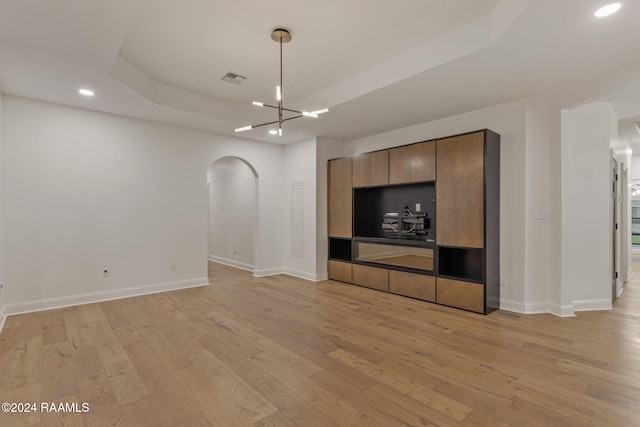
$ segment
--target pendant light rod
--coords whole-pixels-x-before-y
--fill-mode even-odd
[[[276,87],[276,95],[277,105],[271,105],[260,102],[253,101],[253,105],[271,108],[278,110],[278,120],[257,125],[252,125],[236,128],[234,132],[239,132],[253,129],[259,127],[275,124],[278,123],[278,135],[282,136],[282,126],[283,122],[303,117],[310,117],[317,118],[320,113],[328,112],[327,108],[318,110],[311,112],[294,110],[284,107],[283,94],[283,44],[291,41],[292,39],[290,32],[282,28],[276,28],[271,34],[271,39],[279,43],[279,52],[280,56],[279,63],[280,67],[279,74],[279,86]],[[288,118],[284,118],[284,112],[296,113],[296,115]]]

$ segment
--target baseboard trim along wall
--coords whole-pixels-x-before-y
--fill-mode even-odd
[[[5,306],[1,306],[3,307],[0,307],[0,333],[1,335],[6,319]]]
[[[40,311],[60,308],[84,304],[94,303],[143,295],[164,292],[208,285],[209,281],[208,276],[186,280],[162,283],[158,284],[107,291],[75,295],[9,304],[5,305],[5,310],[6,316]]]
[[[298,270],[289,268],[285,268],[283,273],[288,275],[306,280],[314,282],[319,282],[327,279],[322,277],[322,275],[319,275]]]
[[[575,317],[575,309],[573,305],[561,306],[555,303],[547,302],[524,303],[502,299],[500,301],[500,309],[502,310],[514,312],[522,314],[552,314],[561,317]]]
[[[591,311],[612,310],[612,303],[610,299],[590,299],[588,300],[574,300],[573,304],[575,311]]]
[[[254,269],[253,274],[253,276],[257,278],[271,276],[280,274],[284,274],[284,270],[283,266],[278,268],[256,269]]]
[[[224,258],[216,256],[210,254],[207,260],[214,262],[248,271],[250,272],[254,272],[254,266],[249,264],[244,263],[234,260]]]
[[[305,272],[303,271],[285,267],[279,267],[281,268],[260,269],[262,270],[255,269],[253,276],[257,278],[270,276],[282,274],[291,276],[303,279],[308,281],[315,282],[320,282],[328,279],[327,273],[321,274],[316,274]]]

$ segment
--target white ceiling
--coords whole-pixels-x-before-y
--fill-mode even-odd
[[[640,15],[640,0],[624,0],[621,12],[606,19],[596,19],[592,13],[607,0],[400,0],[393,2],[378,0],[325,0],[321,2],[236,0],[232,1],[204,0],[0,0],[0,87],[4,93],[124,115],[184,125],[230,135],[235,127],[275,120],[275,112],[251,106],[252,99],[272,103],[278,78],[278,44],[270,39],[271,30],[281,26],[290,30],[294,39],[283,47],[285,106],[310,111],[329,106],[330,112],[315,119],[301,119],[285,123],[283,138],[268,135],[266,127],[235,135],[264,142],[287,143],[318,135],[345,141],[525,97],[552,95],[640,61],[640,51],[632,40],[640,40],[640,28],[635,18]],[[640,117],[640,74],[636,81],[598,94],[598,99],[611,102],[625,127],[622,133],[640,145],[640,136],[628,127]],[[229,71],[248,77],[240,86],[220,80]],[[92,87],[98,95],[88,100],[75,93],[79,87]]]

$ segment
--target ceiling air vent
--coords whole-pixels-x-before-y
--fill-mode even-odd
[[[242,83],[247,78],[240,75],[230,72],[229,72],[222,77],[223,81],[238,85]]]

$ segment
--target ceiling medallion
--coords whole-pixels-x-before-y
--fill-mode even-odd
[[[310,117],[317,118],[319,114],[327,112],[328,108],[310,112],[293,110],[294,109],[285,108],[283,104],[283,81],[282,58],[282,45],[291,41],[292,37],[287,29],[277,28],[271,34],[271,38],[279,44],[280,50],[280,83],[276,88],[276,95],[277,105],[271,105],[256,101],[253,101],[253,105],[260,107],[266,107],[278,110],[278,120],[273,121],[256,125],[250,125],[234,129],[238,132],[250,130],[255,128],[274,124],[278,124],[277,131],[273,130],[270,133],[282,136],[282,128],[283,122],[303,117]],[[285,112],[289,113],[293,113],[296,115],[285,118]]]

